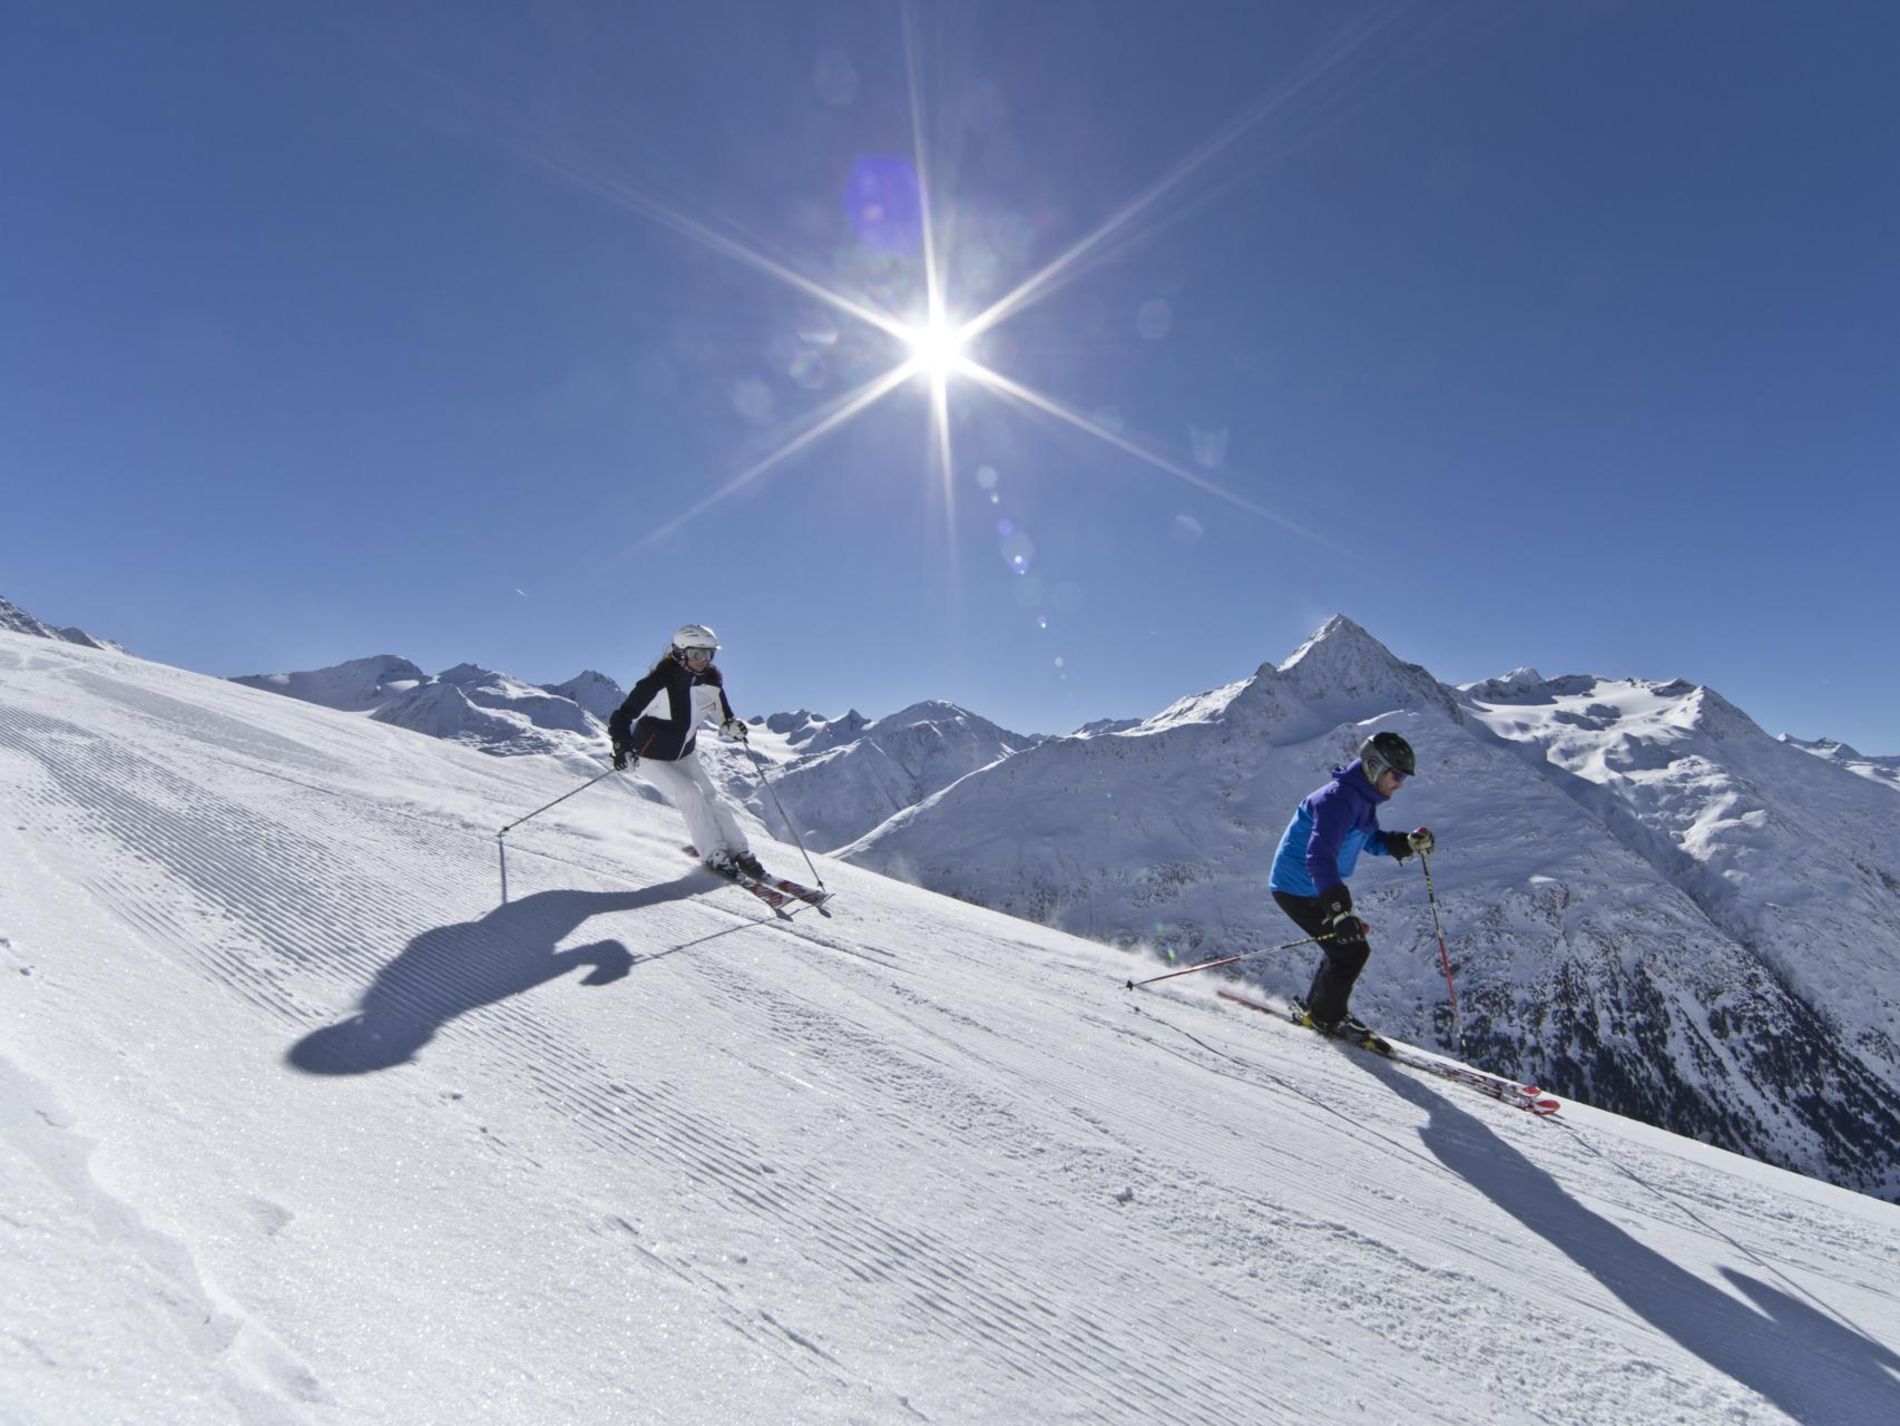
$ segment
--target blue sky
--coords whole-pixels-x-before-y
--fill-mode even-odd
[[[1514,667],[1708,682],[1774,730],[1900,753],[1891,565],[1900,474],[1900,94],[1890,80],[1900,16],[1889,4],[1126,4],[96,4],[11,0],[0,42],[0,595],[163,660],[221,675],[309,667],[390,651],[437,669],[466,659],[546,682],[592,666],[630,683],[680,621],[713,623],[739,708],[884,711],[943,696],[1026,732],[1143,713],[1282,657],[1334,610],[1451,682]],[[1056,273],[972,342],[943,386],[944,432],[922,374],[814,436],[843,399],[906,362],[934,266],[951,322],[969,320],[1053,265]],[[917,172],[929,207],[930,253],[906,212]]]

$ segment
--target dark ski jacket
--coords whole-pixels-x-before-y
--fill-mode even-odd
[[[1362,847],[1401,859],[1411,851],[1408,839],[1401,832],[1386,833],[1377,825],[1377,806],[1388,799],[1376,791],[1357,759],[1334,770],[1332,781],[1305,797],[1285,830],[1273,861],[1269,882],[1270,889],[1313,899],[1340,885],[1352,874]]]
[[[616,744],[626,743],[638,757],[675,761],[694,751],[697,727],[709,718],[729,719],[734,716],[724,693],[722,673],[711,663],[697,675],[670,655],[663,657],[631,690],[609,721],[609,733]]]

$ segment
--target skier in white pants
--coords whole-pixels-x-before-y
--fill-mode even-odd
[[[688,623],[674,633],[669,649],[635,685],[609,722],[614,769],[624,771],[637,765],[648,782],[663,792],[685,818],[693,846],[709,869],[728,878],[738,871],[758,879],[765,875],[728,803],[720,796],[697,757],[696,734],[701,724],[717,716],[723,737],[746,742],[749,730],[734,714],[725,696],[722,675],[712,661],[719,645],[710,627]]]

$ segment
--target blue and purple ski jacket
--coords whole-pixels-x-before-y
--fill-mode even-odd
[[[1386,834],[1377,824],[1377,806],[1389,799],[1376,792],[1357,759],[1335,770],[1331,781],[1304,798],[1283,835],[1271,867],[1269,889],[1312,899],[1341,884],[1353,873],[1361,848],[1396,857],[1398,845],[1409,848],[1401,833]]]

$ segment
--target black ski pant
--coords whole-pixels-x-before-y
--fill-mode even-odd
[[[1370,954],[1369,944],[1361,934],[1350,938],[1334,937],[1320,941],[1325,956],[1317,969],[1306,997],[1306,1008],[1315,1020],[1333,1022],[1347,1016],[1351,991]],[[1327,936],[1328,930],[1322,919],[1324,908],[1321,900],[1275,890],[1271,893],[1277,904],[1302,930],[1315,937]]]

